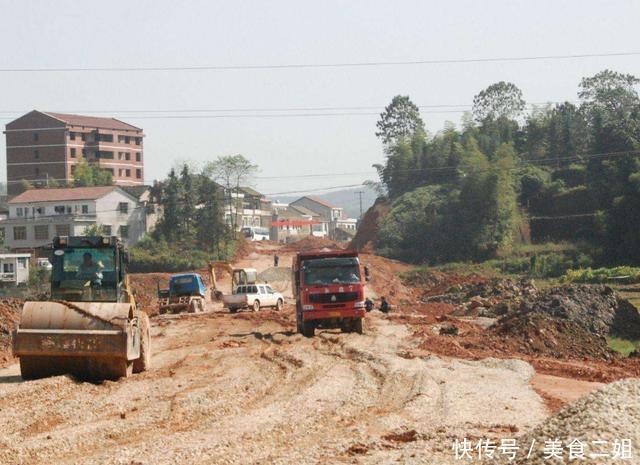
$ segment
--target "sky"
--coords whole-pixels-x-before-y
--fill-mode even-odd
[[[395,66],[155,71],[15,72],[7,69],[65,68],[237,66],[439,60],[639,52],[637,21],[640,15],[640,1],[552,0],[440,0],[346,0],[196,1],[138,0],[134,1],[0,0],[0,125],[32,110],[113,116],[145,129],[145,179],[148,183],[164,177],[181,160],[201,164],[224,155],[241,153],[261,168],[252,185],[265,194],[304,192],[319,193],[326,187],[355,185],[376,177],[372,165],[384,161],[382,146],[375,134],[378,115],[396,94],[407,95],[419,106],[460,105],[456,107],[420,109],[428,131],[433,135],[448,121],[460,123],[461,112],[470,107],[474,94],[500,80],[515,82],[528,102],[576,101],[579,80],[607,68],[640,76],[640,56],[499,62],[432,64]],[[326,108],[367,107],[363,110],[316,110]],[[0,180],[6,180],[5,160],[0,165]],[[0,153],[5,157],[5,138],[0,138]]]

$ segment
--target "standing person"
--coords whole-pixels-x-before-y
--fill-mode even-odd
[[[274,255],[274,267],[278,267],[279,259],[278,255]]]

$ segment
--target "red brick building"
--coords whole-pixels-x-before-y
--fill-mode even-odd
[[[143,129],[113,118],[63,114],[34,110],[7,124],[5,130],[8,191],[10,196],[18,193],[22,190],[21,181],[26,180],[35,185],[45,184],[53,178],[60,183],[72,182],[75,165],[82,157],[90,163],[111,171],[115,185],[126,186],[144,185]]]

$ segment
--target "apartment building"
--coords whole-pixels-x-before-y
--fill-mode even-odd
[[[76,163],[83,158],[90,163],[111,171],[115,185],[124,186],[144,185],[143,130],[114,118],[86,116],[46,112],[34,110],[7,124],[5,129],[8,193],[11,197],[22,191],[22,180],[26,180],[35,185],[46,185],[53,179],[64,184],[72,181]]]
[[[68,235],[84,235],[86,228],[95,225],[103,226],[106,235],[118,235],[127,245],[133,245],[149,229],[147,218],[148,208],[140,203],[138,199],[117,186],[35,189],[26,191],[14,197],[8,202],[9,214],[7,219],[0,221],[0,233],[4,238],[4,245],[14,251],[30,250],[50,244],[54,236]]]

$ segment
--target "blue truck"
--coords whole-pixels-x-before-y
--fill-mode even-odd
[[[169,287],[165,289],[161,289],[158,282],[158,292],[159,314],[172,313],[178,313],[186,311],[192,313],[203,312],[205,308],[205,298],[207,290],[202,278],[198,273],[184,273],[170,276]]]

